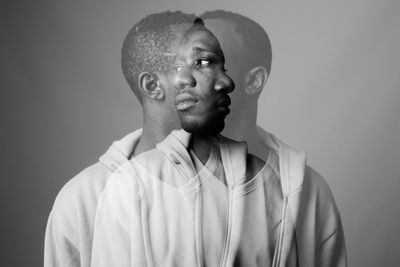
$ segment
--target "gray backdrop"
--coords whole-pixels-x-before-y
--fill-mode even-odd
[[[347,241],[349,266],[395,266],[400,250],[399,239],[400,167],[400,52],[400,1],[347,0],[325,1],[243,1],[239,2],[210,0],[189,2],[184,0],[135,2],[130,1],[46,1],[3,1],[0,10],[1,40],[0,44],[1,128],[1,167],[5,171],[0,181],[1,226],[2,236],[0,240],[1,266],[39,266],[43,264],[43,240],[46,221],[56,194],[65,182],[98,158],[114,140],[141,126],[141,108],[125,82],[120,69],[120,49],[124,36],[132,25],[147,14],[168,9],[200,13],[206,10],[221,8],[239,12],[256,20],[266,29],[272,40],[273,52],[272,73],[260,100],[259,124],[293,146],[308,152],[309,162],[328,180],[341,212]]]

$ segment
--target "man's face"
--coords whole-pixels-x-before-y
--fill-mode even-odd
[[[230,77],[226,75],[224,64],[225,62],[224,55],[218,41],[213,34],[204,27],[200,25],[194,25],[184,36],[181,41],[174,63],[174,67],[176,71],[174,82],[175,90],[175,106],[180,119],[182,128],[189,132],[196,132],[214,134],[219,133],[224,127],[224,120],[230,111],[228,107],[231,103],[228,94],[234,90],[234,84]]]
[[[243,52],[246,48],[245,43],[236,31],[236,27],[234,23],[230,21],[214,18],[216,19],[206,19],[205,22],[206,27],[215,35],[219,42],[226,58],[225,65],[227,69],[227,73],[233,80],[236,86],[235,90],[231,95],[232,104],[231,105],[231,113],[225,122],[227,127],[235,127],[237,123],[237,119],[247,103],[245,100],[247,97],[244,90],[245,83],[244,83],[247,70],[244,66],[243,62],[249,59],[243,58]]]

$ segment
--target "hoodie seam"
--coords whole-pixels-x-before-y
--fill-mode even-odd
[[[319,248],[323,247],[326,242],[333,237],[338,233],[338,227],[336,227],[336,228],[332,233],[328,235],[329,236],[325,238],[318,247]]]
[[[339,227],[337,223],[335,229],[335,230],[325,238],[323,240],[319,246],[317,247],[320,248],[330,239],[338,233],[339,229]],[[338,212],[335,212],[336,221],[340,220],[339,219]]]

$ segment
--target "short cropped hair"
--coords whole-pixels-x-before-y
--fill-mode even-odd
[[[139,74],[145,71],[166,73],[173,59],[171,56],[166,56],[167,53],[171,53],[171,45],[176,37],[169,27],[172,25],[187,23],[193,23],[195,19],[194,14],[186,14],[180,11],[171,12],[172,11],[168,11],[149,15],[141,20],[131,28],[123,43],[121,51],[121,65],[123,73],[130,87],[138,99],[142,104],[142,97],[138,83]]]
[[[205,20],[210,19],[217,19],[226,20],[234,23],[236,33],[241,36],[246,48],[242,55],[244,67],[249,69],[256,66],[264,66],[269,74],[271,69],[272,53],[271,43],[268,35],[262,26],[261,26],[256,22],[249,18],[239,14],[223,10],[217,10],[213,11],[208,11],[201,15],[200,17]]]

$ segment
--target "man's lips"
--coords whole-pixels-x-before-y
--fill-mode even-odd
[[[220,99],[216,102],[216,106],[219,107],[225,107],[227,108],[231,103],[230,97],[229,96],[225,96],[227,97],[224,97]]]
[[[191,107],[196,104],[197,101],[198,103],[198,99],[190,94],[188,93],[180,93],[175,96],[175,104],[176,108],[178,111],[182,111],[187,109]]]
[[[221,112],[226,113],[226,115],[230,113],[229,105],[231,104],[231,101],[229,96],[226,96],[216,101],[216,105],[217,109]]]

